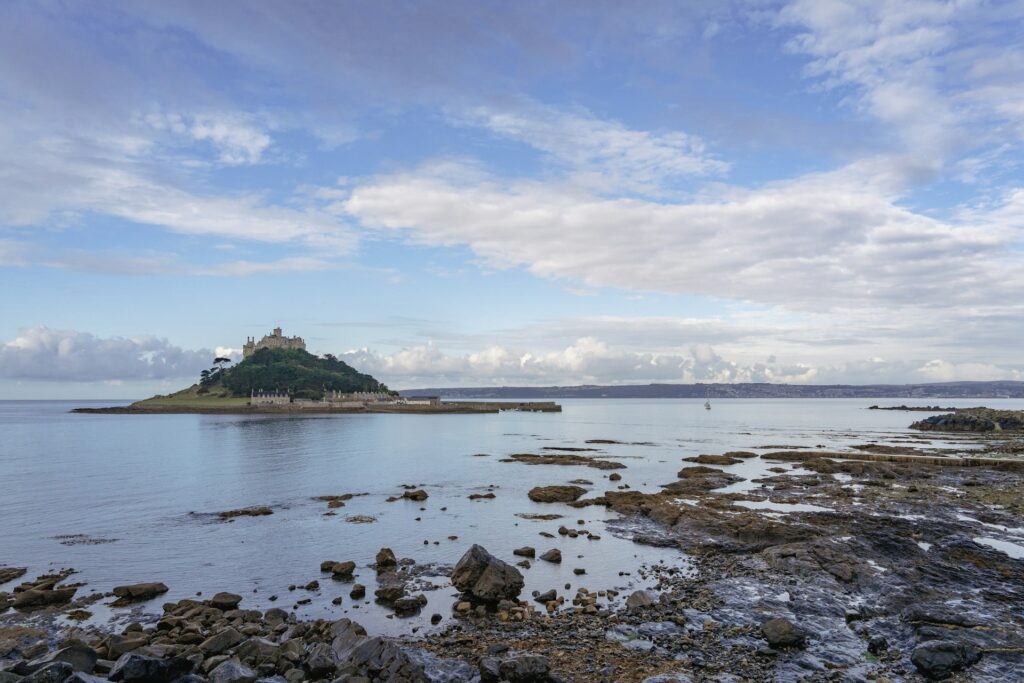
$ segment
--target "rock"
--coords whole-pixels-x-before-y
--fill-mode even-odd
[[[613,473],[609,475],[609,481],[620,481],[622,478],[621,474],[617,473]]]
[[[497,496],[492,492],[489,492],[481,494],[469,494],[468,499],[472,500],[476,500],[493,499]]]
[[[397,560],[393,551],[389,548],[382,548],[377,554],[375,559],[376,565],[378,569],[398,566],[397,565]]]
[[[67,603],[73,598],[78,588],[58,588],[52,589],[34,588],[15,593],[13,598],[12,605],[15,609],[29,609]]]
[[[396,613],[408,615],[417,612],[427,603],[427,598],[421,594],[416,596],[403,596],[393,601],[393,607]]]
[[[241,596],[226,592],[219,592],[212,597],[210,601],[210,605],[215,608],[223,610],[231,610],[237,608],[242,599]]]
[[[529,491],[528,496],[533,502],[574,502],[586,493],[586,489],[579,486],[565,485],[556,485],[554,486],[548,486],[534,487]]]
[[[229,627],[206,639],[198,646],[201,651],[207,655],[218,655],[240,643],[245,638],[236,629]]]
[[[95,650],[83,644],[74,644],[49,653],[33,661],[28,664],[28,673],[33,672],[48,664],[55,662],[64,662],[70,665],[74,671],[91,674],[95,668],[98,656]]]
[[[63,683],[105,683],[106,679],[81,672],[75,672],[68,678],[64,679]],[[187,683],[184,679],[184,677],[179,677],[174,683]],[[0,677],[0,683],[6,683],[1,675]]]
[[[315,643],[307,648],[304,664],[305,668],[313,679],[327,678],[335,673],[336,668],[331,647],[325,643]]]
[[[536,552],[533,547],[525,546],[527,547],[518,548],[513,550],[513,555],[531,558],[535,558]]]
[[[540,559],[548,562],[557,563],[561,563],[562,559],[560,550],[556,549],[552,549],[547,551],[540,556]]]
[[[655,605],[655,600],[649,592],[644,590],[637,590],[626,598],[626,607],[630,610],[639,609]]]
[[[149,582],[118,586],[114,587],[112,591],[116,597],[122,598],[119,602],[129,602],[149,600],[169,591],[168,587],[164,584],[160,582]]]
[[[430,621],[432,625],[436,625],[440,623],[443,619],[442,615],[438,613],[435,613],[431,615]]]
[[[344,579],[351,578],[356,567],[355,562],[349,561],[335,563],[331,566],[328,571],[332,572],[333,578],[340,579]]]
[[[280,646],[273,642],[261,638],[253,637],[246,640],[235,649],[235,656],[240,660],[248,665],[257,666],[265,662],[274,663],[280,655]]]
[[[557,592],[553,589],[544,592],[537,595],[534,600],[539,603],[546,603],[554,601],[557,599]]]
[[[385,604],[392,604],[406,595],[406,588],[405,583],[397,579],[382,582],[375,591],[375,596],[378,601]]]
[[[61,661],[57,661],[45,665],[34,672],[20,679],[19,683],[61,683],[75,672],[72,666],[66,662]]]
[[[134,653],[128,653],[121,656],[115,663],[108,675],[109,680],[127,683],[168,683],[178,677],[191,672],[194,667],[190,661],[181,657],[162,659]]]
[[[266,611],[264,615],[264,619],[268,624],[273,626],[287,621],[288,616],[286,612],[279,608],[271,608]]]
[[[221,663],[210,672],[209,677],[210,683],[255,683],[258,675],[251,669],[234,659],[230,659]]]
[[[911,656],[911,661],[922,675],[931,680],[942,680],[950,677],[953,673],[969,667],[976,663],[981,657],[980,651],[971,644],[952,641],[935,640],[923,643],[914,650]]]
[[[270,507],[264,506],[256,506],[219,512],[218,515],[222,520],[229,520],[237,517],[248,516],[261,516],[272,515],[273,511]]]
[[[459,590],[479,600],[487,602],[495,602],[501,599],[516,599],[524,586],[524,578],[517,568],[494,557],[481,546],[474,544],[463,556],[455,566],[451,576],[452,584]]]
[[[6,583],[22,576],[27,573],[27,568],[21,567],[0,567],[0,584]]]
[[[785,618],[774,618],[762,623],[762,632],[771,647],[777,648],[802,647],[806,640],[806,635],[804,631]]]
[[[420,502],[425,501],[428,497],[427,492],[421,489],[411,490],[406,491],[402,494],[402,498],[405,499]]]
[[[732,465],[742,462],[739,458],[731,457],[727,455],[716,455],[702,454],[697,456],[684,458],[685,461],[708,465]]]
[[[356,583],[358,584],[354,584],[350,592],[350,598],[354,600],[358,600],[364,598],[366,594],[366,588],[364,585]]]
[[[145,634],[131,634],[127,636],[121,636],[114,634],[107,641],[108,655],[111,659],[116,659],[127,653],[148,645],[149,641]]]
[[[499,681],[507,681],[511,683],[543,683],[550,680],[549,675],[550,667],[546,657],[533,654],[522,654],[500,659],[494,657],[482,657],[479,668],[481,683],[495,683]]]
[[[574,568],[573,571],[575,575],[584,575],[586,572],[585,568]]]

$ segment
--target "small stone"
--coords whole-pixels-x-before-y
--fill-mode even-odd
[[[775,618],[762,623],[762,629],[763,635],[771,647],[777,648],[802,647],[806,640],[806,634],[786,618]]]

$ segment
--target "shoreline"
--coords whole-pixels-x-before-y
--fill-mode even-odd
[[[336,414],[490,414],[508,411],[531,412],[562,412],[561,405],[549,401],[526,402],[500,402],[454,401],[433,405],[387,405],[355,407],[309,406],[226,406],[222,407],[206,406],[144,406],[136,405],[108,407],[81,407],[72,409],[70,413],[87,414],[215,414],[238,415],[268,414],[275,415]]]

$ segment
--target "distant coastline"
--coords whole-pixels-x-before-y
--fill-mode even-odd
[[[815,398],[971,399],[1024,398],[1024,381],[990,381],[968,382],[955,382],[913,384],[833,385],[803,385],[760,383],[714,384],[678,384],[549,386],[541,387],[508,386],[498,387],[441,387],[400,390],[403,396],[426,394],[440,396],[445,399],[502,399],[637,398]]]

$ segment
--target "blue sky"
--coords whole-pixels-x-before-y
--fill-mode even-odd
[[[961,1],[523,2],[13,2],[0,9],[0,397],[137,397],[181,387],[217,353],[231,353],[276,325],[396,386],[735,381],[850,383],[1024,378],[1024,168],[1024,2]]]

